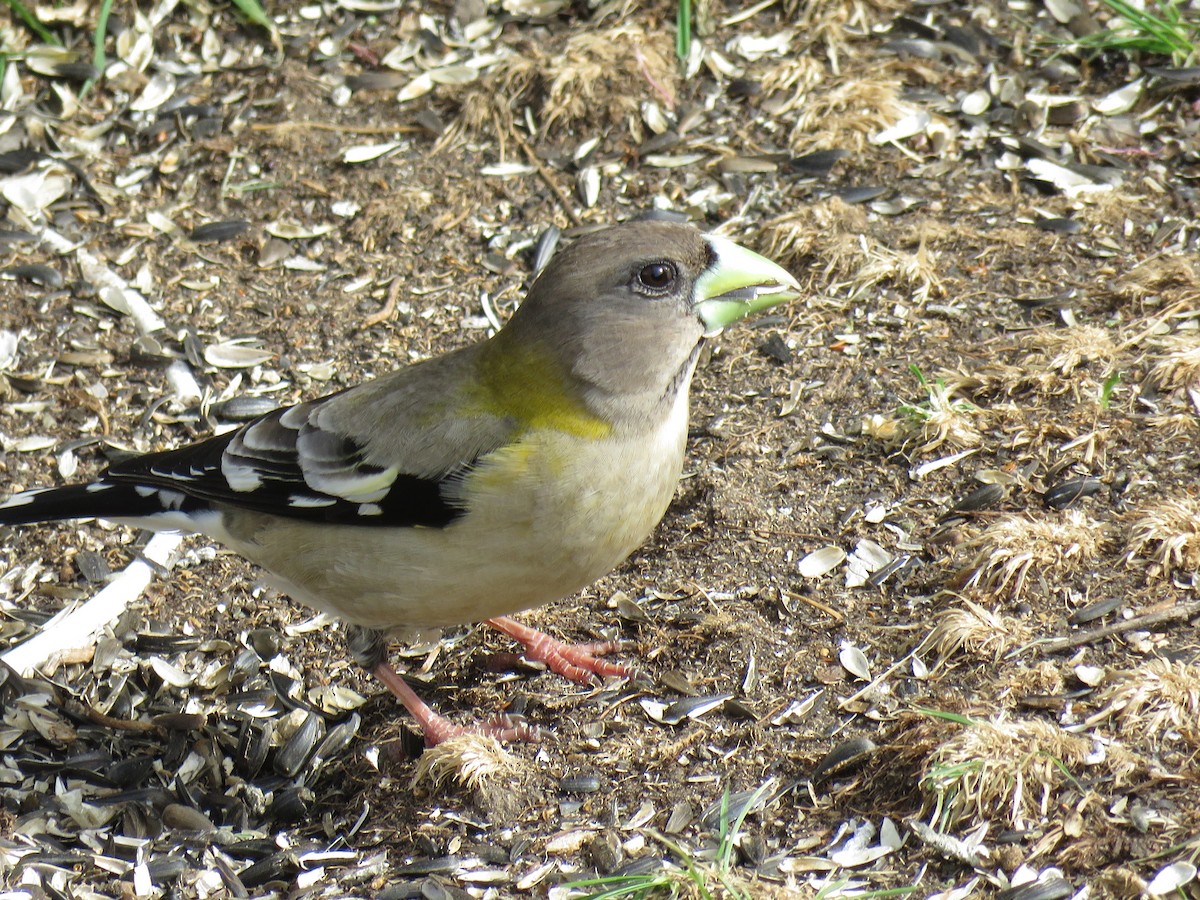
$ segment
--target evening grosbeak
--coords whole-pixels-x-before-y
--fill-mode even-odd
[[[597,657],[613,646],[570,646],[505,617],[568,596],[611,570],[643,542],[665,513],[682,470],[688,426],[688,390],[704,340],[744,317],[799,295],[799,285],[783,268],[732,242],[676,222],[645,219],[583,236],[552,259],[509,322],[488,340],[413,365],[339,393],[280,409],[212,439],[118,462],[92,483],[25,491],[0,504],[0,525],[94,517],[150,528],[204,533],[261,566],[288,596],[348,622],[352,655],[384,682],[416,718],[430,746],[461,730],[430,710],[385,660],[386,636],[406,630],[484,621],[525,644],[527,655],[576,680],[628,672]],[[528,737],[528,729],[492,725],[489,730],[505,738]]]

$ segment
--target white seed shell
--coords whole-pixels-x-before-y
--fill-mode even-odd
[[[344,150],[342,158],[344,163],[353,164],[374,160],[394,151],[403,145],[399,142],[354,145]]]
[[[1146,893],[1151,896],[1162,896],[1173,892],[1193,881],[1197,874],[1197,866],[1185,861],[1177,861],[1165,867],[1158,872],[1146,888]]]
[[[869,661],[863,651],[855,646],[847,644],[843,646],[839,653],[839,661],[845,669],[857,678],[863,681],[871,681]]]
[[[822,576],[830,572],[844,561],[847,555],[843,549],[834,545],[828,545],[810,553],[800,560],[798,567],[799,574],[804,577],[813,578]]]
[[[904,117],[889,127],[871,137],[871,143],[879,145],[904,140],[910,137],[923,133],[932,121],[932,115],[924,110],[920,110]]]
[[[968,115],[976,116],[980,115],[988,109],[991,103],[991,95],[985,90],[976,90],[965,95],[962,100],[960,106],[961,111]]]
[[[1137,103],[1143,93],[1144,79],[1139,79],[1113,91],[1093,104],[1093,108],[1102,115],[1109,116],[1119,115],[1130,111]]]

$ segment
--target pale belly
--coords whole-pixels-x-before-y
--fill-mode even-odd
[[[258,517],[224,536],[224,542],[267,570],[292,598],[358,625],[387,630],[464,624],[516,612],[569,596],[611,570],[643,542],[665,513],[680,475],[686,436],[686,399],[656,433],[629,440],[593,442],[557,433],[501,453],[494,463],[474,472],[470,495],[476,499],[468,513],[445,528],[330,527],[273,517]]]

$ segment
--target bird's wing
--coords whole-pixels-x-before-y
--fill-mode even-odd
[[[133,458],[111,466],[102,482],[156,488],[165,507],[178,494],[182,509],[211,504],[321,522],[370,525],[443,527],[465,512],[453,488],[481,457],[507,443],[516,427],[504,418],[463,412],[453,389],[455,366],[423,364],[339,394],[277,410],[226,434],[180,448]]]

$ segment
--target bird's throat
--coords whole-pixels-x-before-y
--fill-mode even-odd
[[[503,339],[503,332],[483,346],[479,361],[480,385],[476,399],[483,412],[512,418],[529,429],[548,428],[585,438],[598,439],[611,434],[612,424],[588,408],[579,386],[551,353],[542,353],[537,345],[519,345],[515,341],[504,347],[499,346]]]

